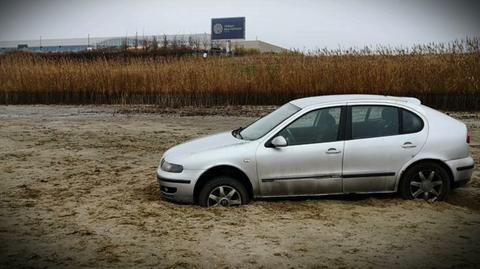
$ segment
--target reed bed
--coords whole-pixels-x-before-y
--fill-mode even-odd
[[[239,57],[226,57],[216,56],[205,59],[195,56],[169,57],[139,57],[135,54],[128,56],[110,57],[83,57],[18,54],[0,56],[0,104],[152,104],[172,107],[189,106],[238,105],[276,105],[298,97],[330,94],[363,93],[418,97],[425,103],[436,108],[454,110],[480,110],[480,52],[478,39],[470,39],[461,42],[445,44],[432,44],[405,49],[378,48],[374,49],[367,48],[342,51],[323,50],[312,53],[288,53],[273,55],[254,55]]]

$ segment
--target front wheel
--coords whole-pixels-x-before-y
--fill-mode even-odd
[[[199,194],[199,205],[206,207],[211,207],[222,206],[224,207],[237,206],[248,203],[249,198],[248,193],[245,187],[237,180],[233,178],[226,176],[221,176],[213,179],[205,184],[201,190]]]
[[[442,201],[447,199],[450,189],[450,182],[448,173],[443,167],[436,163],[432,162],[424,162],[413,166],[407,170],[402,178],[400,189],[401,195],[406,199],[421,199],[433,201]]]

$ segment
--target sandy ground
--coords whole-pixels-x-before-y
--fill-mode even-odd
[[[396,195],[342,196],[317,199],[256,201],[248,205],[233,209],[207,209],[196,206],[170,203],[160,197],[154,174],[160,157],[167,148],[190,138],[242,126],[270,108],[231,107],[215,109],[160,110],[150,107],[122,108],[116,107],[2,106],[0,112],[0,268],[30,267],[39,268],[117,267],[224,268],[248,267],[257,268],[389,267],[439,267],[472,268],[480,265],[480,171],[476,169],[473,181],[465,187],[454,191],[449,201],[432,203],[402,200]],[[476,167],[480,167],[480,113],[453,113],[468,124],[473,135],[472,152],[476,161]]]

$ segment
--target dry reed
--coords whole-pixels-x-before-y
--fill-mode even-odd
[[[206,59],[194,56],[173,57],[96,57],[92,59],[69,55],[52,57],[45,55],[5,55],[0,58],[0,104],[154,104],[173,107],[189,105],[263,105],[280,104],[294,98],[316,95],[350,93],[367,93],[419,97],[424,102],[434,107],[453,110],[480,110],[480,52],[478,39],[469,39],[464,41],[445,44],[432,44],[405,49],[393,49],[385,47],[374,49],[367,48],[342,51],[317,50],[314,54],[290,53],[275,55],[253,55],[241,57],[210,57]]]

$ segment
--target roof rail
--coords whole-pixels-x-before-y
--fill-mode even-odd
[[[400,101],[414,104],[419,105],[421,104],[421,102],[418,98],[410,97],[403,97],[391,96],[387,96],[389,97],[395,100],[396,100]]]

